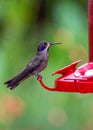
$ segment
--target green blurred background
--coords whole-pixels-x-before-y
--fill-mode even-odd
[[[87,0],[7,0],[0,0],[0,130],[93,130],[93,98],[92,94],[65,93],[59,92],[49,92],[42,88],[34,76],[23,82],[22,84],[13,91],[9,91],[3,83],[7,80],[21,71],[29,61],[35,54],[38,43],[43,40],[50,41],[55,41],[62,42],[62,45],[58,45],[51,47],[49,54],[49,62],[47,68],[41,73],[43,77],[44,82],[51,87],[54,86],[54,81],[58,76],[51,77],[51,74],[57,70],[79,59],[83,60],[82,64],[88,60],[88,23]]]

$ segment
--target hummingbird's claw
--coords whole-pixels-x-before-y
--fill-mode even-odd
[[[42,76],[40,75],[38,75],[37,78],[37,80],[42,80]]]

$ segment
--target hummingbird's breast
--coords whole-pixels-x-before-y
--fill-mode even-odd
[[[38,72],[40,72],[44,69],[46,68],[48,61],[48,53],[43,53],[43,55],[41,55],[41,60],[42,58],[41,63],[38,69]]]

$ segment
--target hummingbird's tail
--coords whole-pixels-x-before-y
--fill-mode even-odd
[[[4,84],[6,84],[9,89],[10,87],[10,91],[11,90],[18,86],[19,84],[30,76],[31,76],[31,73],[26,69],[24,70],[16,76],[13,78],[5,82]]]

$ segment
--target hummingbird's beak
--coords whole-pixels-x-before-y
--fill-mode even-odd
[[[63,43],[57,42],[51,42],[50,45],[61,44]]]

